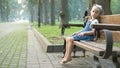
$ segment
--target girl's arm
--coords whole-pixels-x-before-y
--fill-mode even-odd
[[[95,31],[95,29],[90,30],[92,31],[88,31],[79,33],[79,36],[89,35],[93,35]]]

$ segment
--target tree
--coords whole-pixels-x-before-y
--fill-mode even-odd
[[[47,25],[48,24],[49,24],[48,16],[48,12],[47,7],[48,9],[48,2],[47,4],[48,0],[43,0],[43,13],[44,11],[43,16],[43,24]]]
[[[69,8],[69,12],[70,10],[69,14],[70,16],[69,20],[81,20],[82,22],[85,10],[88,8],[88,0],[69,0],[68,2]]]
[[[111,6],[112,14],[120,14],[120,10],[118,10],[120,7],[120,0],[111,0]]]
[[[102,5],[104,14],[107,15],[111,15],[112,14],[111,7],[111,0],[89,0],[89,8],[90,10],[93,5],[94,4],[98,4]]]
[[[41,13],[41,7],[40,9],[41,5],[41,0],[39,0],[38,7],[38,27],[40,27],[41,17],[40,18],[41,14],[40,11]]]
[[[61,20],[61,25],[64,23],[68,23],[69,21],[69,15],[68,4],[68,0],[61,0],[61,11],[59,13]]]
[[[30,16],[30,20],[31,22],[36,21],[38,17],[37,10],[36,8],[38,8],[38,0],[28,0],[28,7]]]
[[[6,0],[0,0],[0,11],[1,21],[3,22],[7,22],[8,20],[9,10],[8,1]]]
[[[49,24],[54,25],[55,25],[55,9],[54,11],[55,7],[54,4],[54,0],[51,0],[51,16],[50,14],[51,18],[51,23]]]

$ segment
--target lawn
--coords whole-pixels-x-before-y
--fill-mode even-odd
[[[41,33],[53,44],[63,44],[63,39],[61,37],[61,29],[59,28],[59,24],[55,25],[56,26],[45,25],[41,25],[41,26],[39,29],[36,22],[35,22],[33,23],[35,28]],[[65,36],[69,36],[73,34],[73,33],[78,31],[82,29],[82,27],[69,27],[71,28],[67,28],[65,31]]]
[[[61,29],[59,28],[59,24],[55,25],[56,26],[45,25],[41,25],[41,26],[39,29],[36,22],[33,23],[33,24],[36,29],[42,34],[53,44],[63,44],[63,39],[61,37]],[[71,28],[67,28],[65,31],[65,36],[69,36],[73,34],[73,33],[82,29],[82,27],[69,27]],[[114,42],[115,47],[116,46],[120,46],[120,43],[118,42]],[[101,43],[106,43],[104,41]],[[79,22],[74,22],[77,23]],[[73,23],[73,22],[72,21],[72,23]]]

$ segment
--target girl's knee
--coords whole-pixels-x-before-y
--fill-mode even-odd
[[[67,37],[66,40],[66,41],[70,41],[71,42],[75,40],[71,37]]]

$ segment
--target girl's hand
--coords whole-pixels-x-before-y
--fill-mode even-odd
[[[82,32],[77,35],[81,36],[84,36],[85,34],[86,33]]]
[[[75,32],[75,33],[72,34],[74,35],[78,33],[79,32]]]

